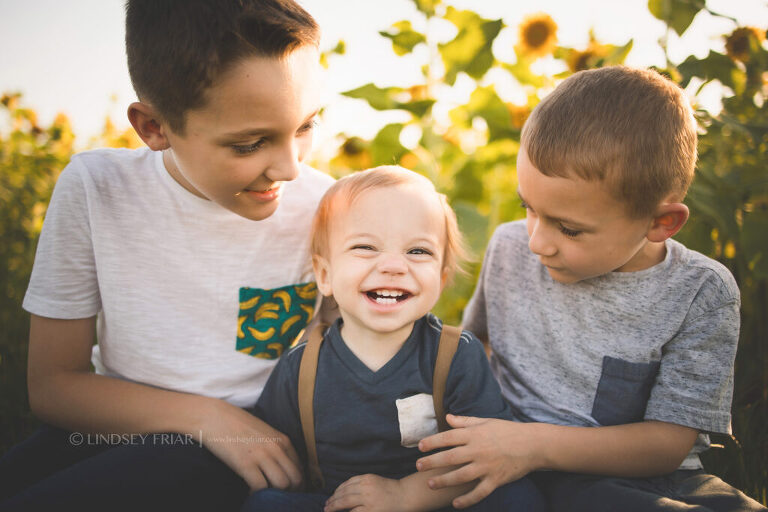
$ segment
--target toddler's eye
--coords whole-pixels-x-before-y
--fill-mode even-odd
[[[369,245],[362,244],[358,244],[351,247],[352,251],[353,250],[372,251],[375,250],[373,246]]]
[[[562,233],[566,236],[570,238],[574,238],[581,234],[583,232],[579,231],[570,229],[560,224],[559,228]]]
[[[231,145],[232,149],[239,155],[245,155],[253,153],[257,151],[264,145],[265,139],[262,138],[255,142],[251,144],[243,145]]]
[[[408,254],[421,255],[429,255],[429,256],[433,255],[433,252],[425,248],[417,247],[418,248],[409,249]]]

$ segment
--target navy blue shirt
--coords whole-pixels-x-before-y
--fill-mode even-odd
[[[416,472],[415,463],[422,454],[415,445],[419,439],[437,431],[432,398],[432,381],[442,324],[435,316],[429,314],[417,321],[410,335],[398,352],[377,371],[372,371],[352,353],[340,336],[341,319],[337,320],[325,333],[319,354],[314,399],[316,441],[319,463],[325,482],[324,493],[332,494],[336,487],[354,475],[370,473],[397,480]],[[499,386],[493,377],[481,342],[468,331],[463,331],[447,377],[444,405],[445,412],[458,415],[512,419],[510,408],[501,395]],[[270,377],[255,408],[255,414],[290,438],[302,461],[306,461],[306,451],[300,420],[298,404],[298,383],[299,367],[305,344],[301,344],[282,356]]]

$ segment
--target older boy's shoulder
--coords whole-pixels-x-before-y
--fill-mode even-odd
[[[681,280],[697,287],[701,298],[713,303],[712,305],[726,303],[740,302],[740,292],[735,279],[730,271],[721,263],[670,238],[667,242],[667,248],[670,253],[670,265]]]
[[[285,184],[286,190],[292,193],[298,193],[302,195],[309,194],[314,196],[321,197],[325,192],[335,181],[331,176],[308,165],[302,164],[300,170],[299,176],[294,180]]]

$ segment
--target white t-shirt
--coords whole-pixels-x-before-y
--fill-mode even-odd
[[[310,319],[316,296],[308,251],[310,223],[319,199],[333,181],[330,177],[304,165],[297,180],[285,184],[279,207],[273,215],[263,221],[251,221],[188,192],[168,174],[162,162],[162,154],[145,148],[137,150],[111,149],[88,151],[75,156],[60,176],[47,213],[23,307],[33,315],[70,320],[98,315],[96,344],[91,357],[97,373],[168,389],[219,398],[241,407],[255,404],[280,352],[289,345]]]

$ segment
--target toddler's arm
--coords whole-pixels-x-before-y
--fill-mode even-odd
[[[439,509],[450,505],[453,499],[471,490],[475,482],[467,483],[463,485],[431,489],[427,484],[430,479],[448,472],[455,468],[447,467],[412,474],[399,480],[389,479],[376,475],[370,474],[355,476],[340,485],[326,503],[326,512],[330,512],[355,509],[368,512],[380,510],[387,511],[420,512]]]
[[[90,356],[95,334],[95,317],[75,320],[60,320],[31,315],[28,378],[30,405],[34,414],[44,421],[75,431],[123,434],[165,432],[188,434],[201,441],[213,453],[243,478],[252,489],[267,487],[267,479],[273,487],[299,487],[301,480],[298,458],[288,438],[242,409],[221,400],[190,394],[175,392],[95,374],[90,369]],[[246,445],[224,440],[235,436],[257,440]],[[265,437],[280,439],[275,443],[262,443]]]
[[[428,451],[440,448],[453,448],[421,459],[416,463],[419,470],[424,471],[456,465],[463,465],[458,469],[431,479],[431,487],[437,488],[462,484],[476,480],[481,482],[470,492],[453,501],[453,507],[463,508],[478,502],[500,485],[519,479],[532,471],[544,469],[574,472],[632,477],[643,477],[669,473],[677,468],[693,446],[697,433],[694,429],[669,423],[653,421],[606,427],[574,427],[535,423],[521,423],[503,420],[448,416],[449,424],[455,429],[425,438],[419,444],[419,450]]]

